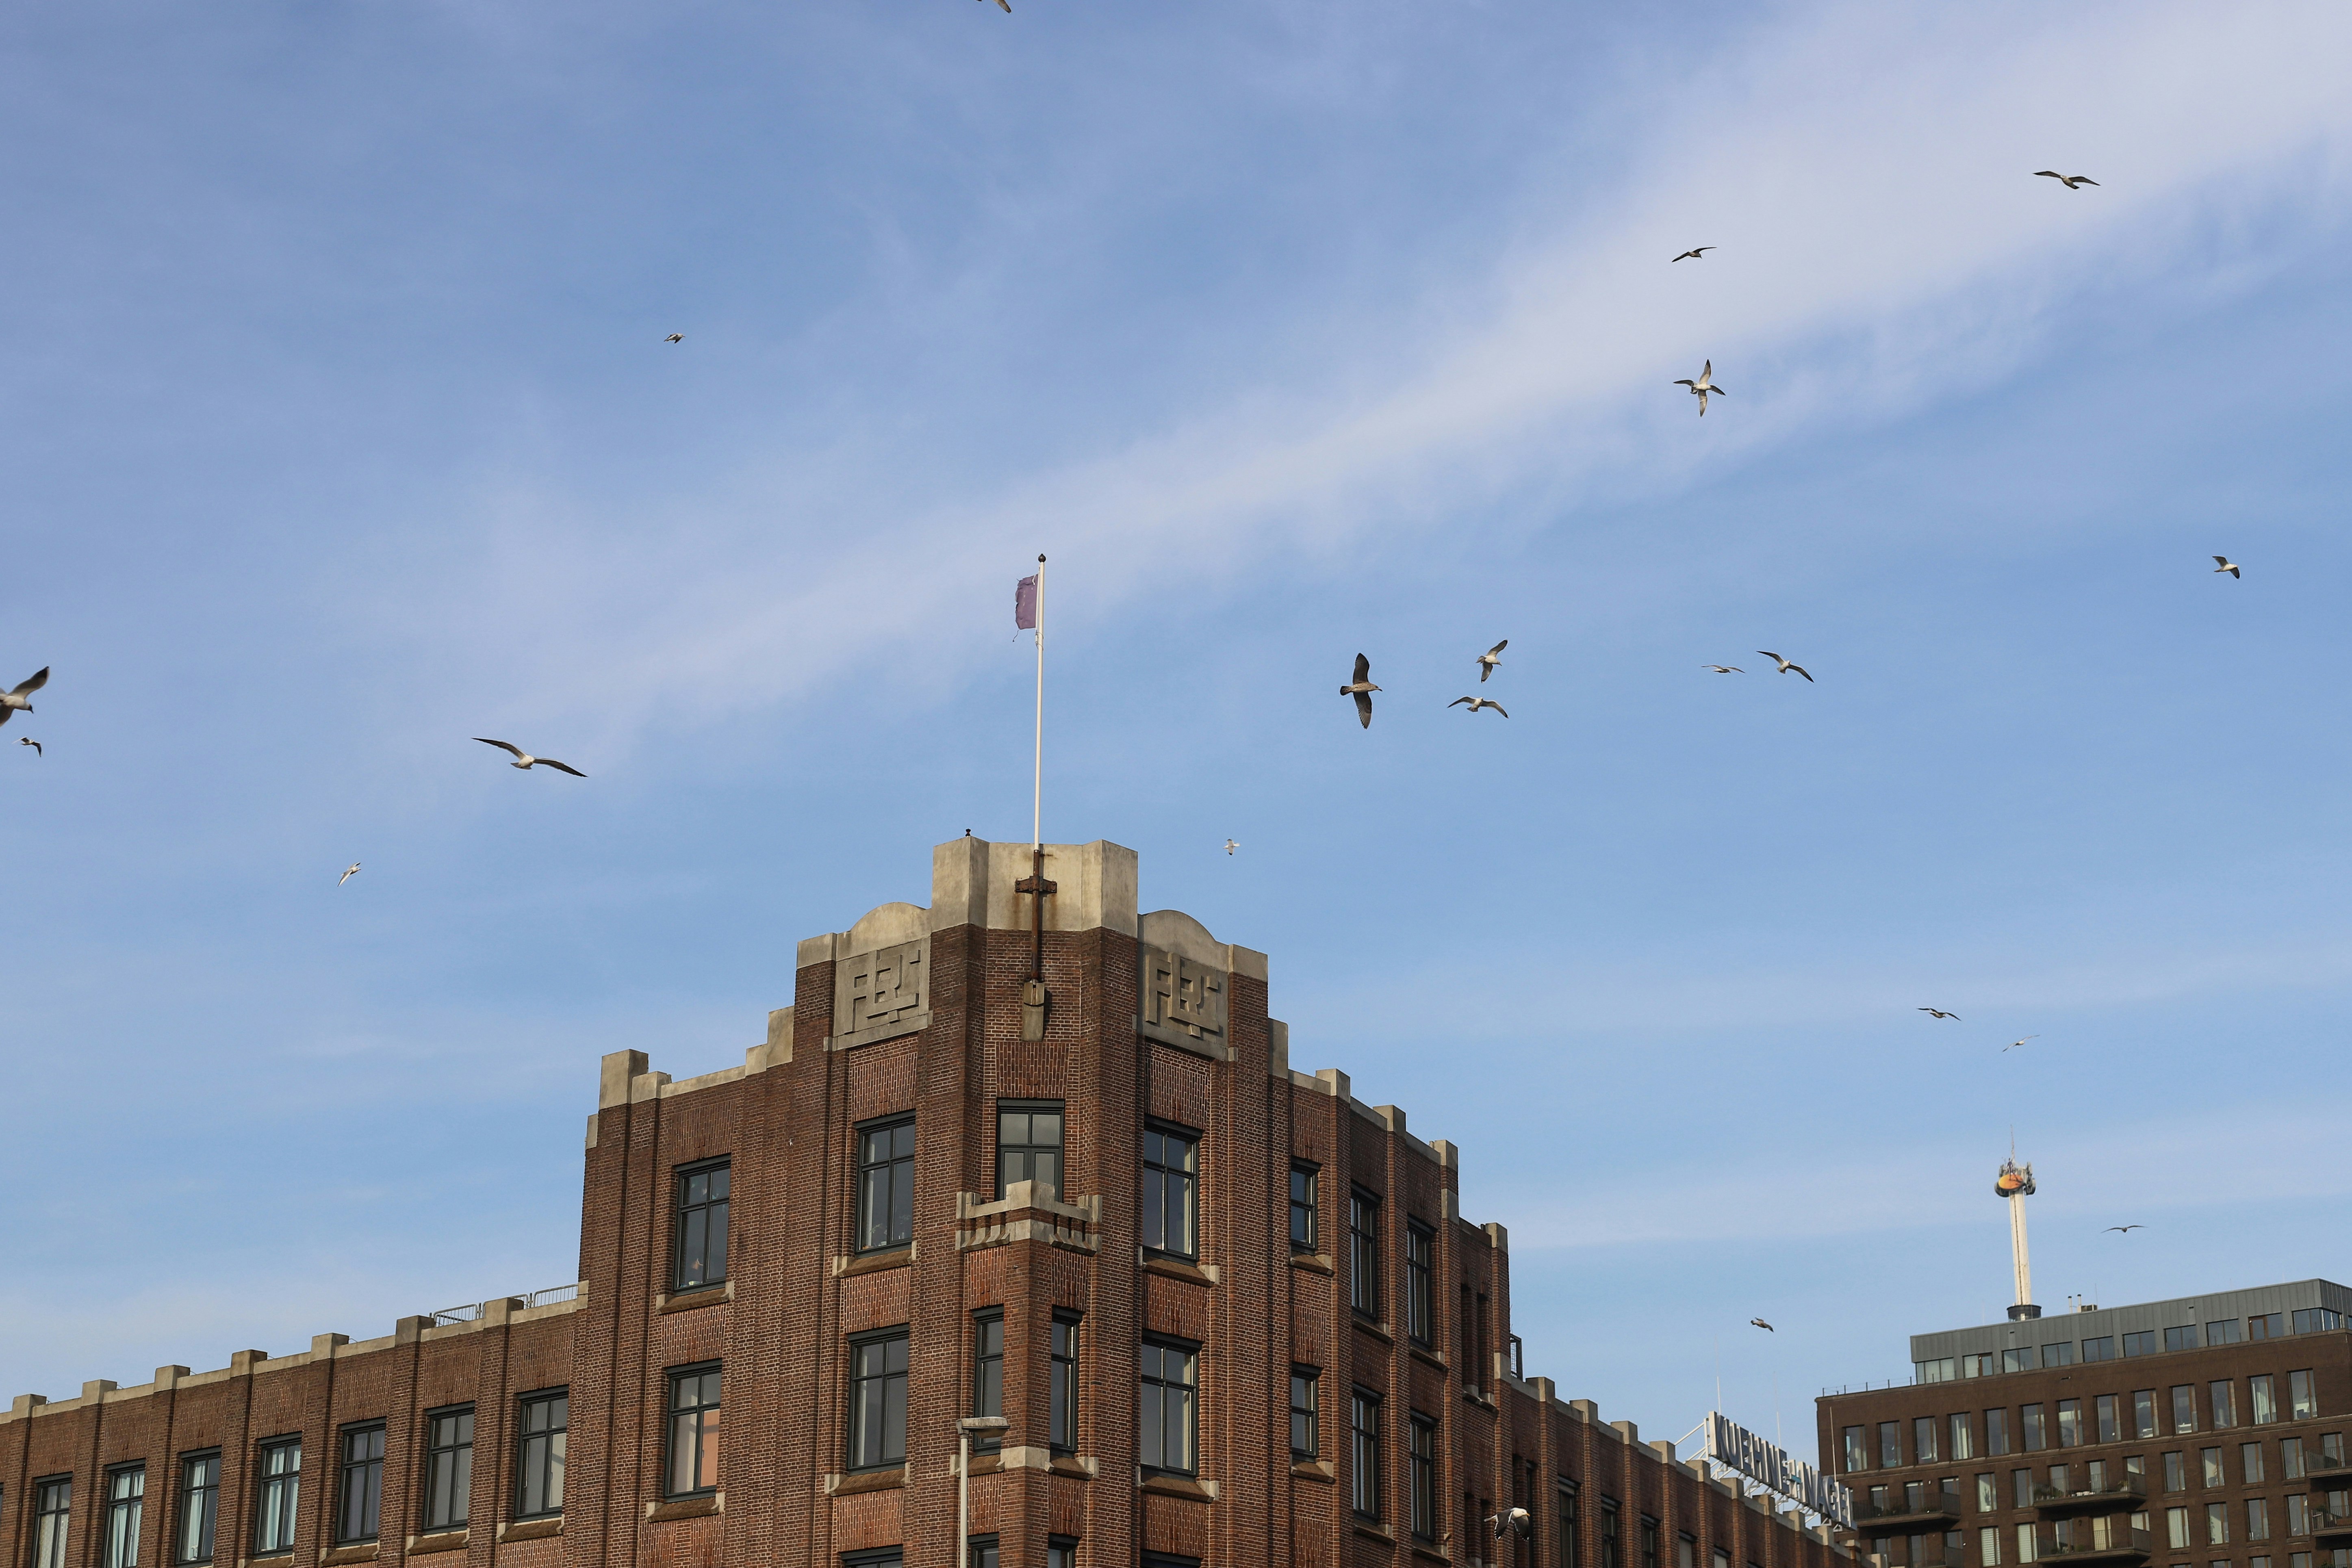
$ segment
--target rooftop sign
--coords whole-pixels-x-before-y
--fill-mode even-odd
[[[1848,1488],[1822,1475],[1814,1467],[1795,1460],[1778,1446],[1768,1443],[1717,1412],[1709,1412],[1703,1425],[1706,1458],[1736,1472],[1832,1524],[1851,1530],[1853,1523],[1852,1493]]]

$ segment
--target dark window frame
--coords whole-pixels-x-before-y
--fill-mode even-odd
[[[908,1461],[906,1449],[911,1371],[911,1325],[899,1324],[853,1335],[847,1339],[849,1409],[844,1430],[847,1446],[844,1462],[845,1474],[877,1473],[904,1467]],[[877,1383],[881,1384],[879,1416],[882,1430],[873,1445],[866,1445],[866,1385]],[[894,1459],[887,1455],[890,1423],[890,1387],[895,1381],[898,1391],[898,1454]],[[885,1358],[880,1371],[859,1375],[859,1359],[866,1351],[881,1348]],[[887,1347],[894,1343],[905,1348],[904,1364],[895,1372],[889,1367]],[[880,1457],[859,1461],[860,1447],[869,1447]]]
[[[731,1156],[719,1156],[678,1165],[673,1168],[671,1289],[677,1294],[723,1287],[728,1278],[728,1212],[731,1188]],[[690,1197],[694,1180],[725,1173],[727,1191],[715,1196]],[[688,1249],[696,1219],[700,1221],[704,1254],[698,1264],[699,1275],[689,1279]],[[716,1247],[711,1247],[711,1221],[714,1209],[718,1216]]]
[[[1622,1506],[1619,1500],[1604,1495],[1601,1499],[1599,1568],[1622,1568]]]
[[[420,1534],[469,1528],[476,1421],[472,1402],[430,1409],[424,1413],[424,1479]],[[440,1520],[436,1520],[435,1504],[443,1500],[436,1490],[441,1483],[439,1455],[462,1456],[463,1483],[450,1488],[463,1506],[463,1514],[452,1517],[444,1512]],[[444,1421],[462,1422],[457,1440],[444,1444],[438,1442],[437,1424]],[[460,1461],[453,1457],[450,1468],[457,1470]]]
[[[563,1463],[568,1442],[557,1442],[568,1436],[568,1385],[520,1394],[516,1401],[517,1461],[512,1518],[517,1521],[558,1517],[563,1513]],[[534,1430],[530,1423],[533,1409],[560,1403],[563,1407],[560,1422]],[[542,1500],[551,1492],[554,1502],[533,1510],[527,1505],[535,1479]],[[541,1453],[534,1457],[531,1445],[544,1442]]]
[[[1002,1100],[995,1101],[997,1135],[995,1164],[996,1185],[993,1196],[1001,1200],[1011,1183],[1006,1179],[1005,1160],[1008,1152],[1021,1152],[1029,1155],[1032,1175],[1026,1179],[1034,1181],[1035,1154],[1049,1149],[1053,1152],[1055,1171],[1048,1197],[1056,1202],[1061,1200],[1066,1166],[1068,1119],[1065,1100]],[[1003,1119],[1007,1114],[1032,1115],[1049,1113],[1058,1118],[1057,1140],[1050,1145],[1031,1141],[1009,1145],[1003,1140]]]
[[[1441,1527],[1437,1475],[1439,1462],[1438,1417],[1412,1411],[1409,1415],[1408,1444],[1409,1468],[1408,1488],[1409,1508],[1408,1530],[1415,1541],[1435,1541]]]
[[[301,1464],[303,1441],[299,1433],[265,1438],[255,1446],[253,1547],[252,1555],[256,1558],[289,1556],[295,1549],[294,1536],[300,1521]],[[291,1491],[293,1502],[286,1511],[284,1526],[287,1540],[283,1545],[265,1543],[264,1527],[273,1518],[268,1511],[277,1497]],[[268,1467],[273,1455],[290,1450],[295,1458],[292,1468],[273,1473]]]
[[[1434,1344],[1434,1273],[1436,1266],[1436,1228],[1407,1215],[1405,1232],[1406,1291],[1406,1332],[1410,1342],[1426,1348]]]
[[[1349,1300],[1351,1312],[1372,1322],[1379,1322],[1381,1302],[1379,1238],[1382,1201],[1378,1194],[1351,1184],[1349,1200],[1348,1231],[1349,1244]]]
[[[1293,1363],[1290,1374],[1290,1450],[1294,1458],[1313,1461],[1319,1458],[1319,1387],[1321,1368]],[[1303,1422],[1306,1446],[1299,1447]],[[1307,1396],[1303,1405],[1299,1400],[1302,1386]]]
[[[1288,1183],[1289,1226],[1290,1248],[1294,1253],[1313,1254],[1319,1252],[1321,1231],[1319,1220],[1320,1166],[1313,1162],[1294,1159],[1290,1166]]]
[[[998,1532],[971,1535],[967,1541],[967,1562],[970,1568],[998,1568],[1001,1561],[1000,1538]]]
[[[66,1568],[70,1562],[73,1476],[67,1474],[39,1478],[29,1483],[32,1499],[32,1568]],[[53,1532],[44,1539],[50,1521],[57,1521]]]
[[[1081,1328],[1084,1315],[1072,1309],[1055,1309],[1049,1321],[1048,1358],[1050,1381],[1048,1405],[1048,1452],[1074,1455],[1079,1447]]]
[[[1383,1491],[1381,1469],[1381,1411],[1384,1401],[1380,1392],[1355,1384],[1350,1391],[1349,1451],[1351,1510],[1356,1518],[1375,1521],[1382,1518]]]
[[[1181,1391],[1186,1413],[1182,1426],[1185,1450],[1182,1466],[1143,1459],[1140,1466],[1147,1475],[1164,1474],[1190,1478],[1198,1475],[1201,1448],[1200,1395],[1202,1347],[1199,1342],[1174,1336],[1144,1334],[1139,1342],[1142,1347],[1185,1357],[1190,1370],[1189,1382],[1171,1382],[1164,1376],[1154,1377],[1149,1371],[1139,1371],[1139,1416],[1145,1398],[1142,1391],[1156,1386],[1161,1390],[1159,1434],[1164,1439],[1168,1427],[1165,1390],[1175,1389]],[[1163,1442],[1160,1456],[1162,1462],[1169,1458]]]
[[[1156,1225],[1161,1240],[1142,1242],[1146,1254],[1193,1261],[1200,1256],[1202,1224],[1201,1185],[1202,1174],[1201,1151],[1204,1140],[1202,1131],[1157,1118],[1146,1121],[1142,1175],[1147,1195],[1141,1205],[1146,1226]],[[1169,1246],[1166,1229],[1171,1178],[1181,1178],[1183,1195],[1184,1246]],[[1149,1140],[1157,1138],[1163,1147],[1170,1139],[1182,1143],[1188,1151],[1188,1163],[1183,1168],[1168,1164],[1164,1157],[1154,1160]],[[1160,1199],[1155,1206],[1148,1195],[1155,1178],[1157,1172]]]
[[[380,1541],[382,1531],[382,1503],[385,1453],[388,1447],[385,1421],[380,1418],[347,1424],[338,1429],[333,1544],[338,1547]],[[354,1446],[372,1445],[372,1451],[359,1451]]]
[[[917,1117],[913,1111],[900,1111],[855,1123],[851,1146],[853,1157],[852,1252],[858,1256],[876,1256],[909,1249],[912,1246],[914,1167],[917,1155]],[[909,1134],[908,1150],[901,1155],[894,1147],[884,1159],[869,1158],[868,1141],[877,1133],[894,1132],[904,1128]],[[886,1222],[885,1240],[874,1241],[875,1173],[881,1173],[885,1185]],[[905,1185],[906,1238],[898,1239],[897,1235],[902,1174]]]
[[[218,1512],[222,1488],[222,1448],[212,1447],[184,1452],[178,1456],[178,1480],[173,1501],[175,1516],[173,1521],[169,1561],[184,1568],[212,1563],[217,1550]],[[205,1548],[200,1555],[185,1552],[192,1543],[189,1511],[193,1504],[198,1510],[194,1532]],[[209,1464],[209,1475],[205,1484],[194,1484],[194,1468]]]
[[[142,1460],[109,1465],[101,1470],[100,1568],[138,1568],[143,1517],[146,1465]],[[127,1556],[116,1552],[117,1542],[126,1538],[116,1529],[118,1514],[127,1510],[131,1516],[127,1540],[129,1550]],[[117,1482],[132,1476],[137,1479],[138,1489],[127,1498],[116,1496]]]
[[[666,1397],[663,1416],[662,1494],[667,1500],[715,1495],[721,1486],[719,1475],[714,1474],[705,1485],[699,1468],[709,1413],[720,1413],[719,1461],[716,1469],[724,1471],[724,1361],[713,1360],[665,1369],[663,1384]],[[677,1489],[678,1442],[682,1416],[692,1416],[695,1485]],[[713,1373],[719,1375],[719,1399],[707,1403],[700,1402],[700,1380]],[[678,1387],[688,1379],[697,1380],[697,1403],[690,1406],[678,1404]]]
[[[1556,1555],[1558,1568],[1579,1568],[1580,1561],[1580,1485],[1564,1475],[1555,1478],[1554,1500],[1556,1518]]]
[[[974,1416],[1003,1416],[1005,1312],[1002,1305],[976,1310],[971,1313],[971,1415]],[[973,1433],[973,1452],[983,1454],[1001,1452],[1003,1442],[1002,1432]]]

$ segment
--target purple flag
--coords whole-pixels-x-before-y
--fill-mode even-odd
[[[1039,578],[1035,574],[1019,580],[1016,587],[1015,605],[1015,623],[1018,629],[1035,629],[1037,625],[1037,600]]]

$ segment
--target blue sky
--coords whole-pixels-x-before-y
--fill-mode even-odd
[[[420,4],[352,5],[23,8],[0,23],[0,175],[13,330],[0,369],[0,681],[57,670],[5,743],[7,1134],[0,1140],[0,1391],[52,1394],[573,1278],[578,1142],[600,1052],[636,1047],[679,1077],[732,1063],[789,994],[793,941],[926,890],[932,842],[1027,826],[1030,662],[1005,623],[1012,580],[1052,554],[1047,836],[1136,847],[1145,898],[1268,952],[1295,1054],[1464,1146],[1465,1211],[1509,1226],[1529,1370],[1670,1437],[1712,1404],[1800,1447],[1819,1388],[1906,1373],[1905,1335],[2000,1314],[2007,1233],[1989,1183],[2011,1138],[2036,1164],[2037,1295],[2118,1302],[2346,1271],[2338,1050],[2351,986],[2343,500],[2352,14],[2322,6],[1579,8],[1322,0],[1139,5]],[[1444,710],[1499,637],[1506,719]],[[509,735],[593,775],[515,774],[472,735]],[[1360,648],[1386,689],[1369,733],[1334,690]],[[1701,420],[1674,381],[1710,357],[1729,394]]]

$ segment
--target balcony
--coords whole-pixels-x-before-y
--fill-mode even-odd
[[[2352,1460],[2347,1460],[2343,1454],[2308,1453],[2305,1456],[2304,1479],[2316,1482],[2339,1482],[2352,1476]]]
[[[1919,1507],[1914,1508],[1907,1503],[1892,1502],[1884,1510],[1875,1510],[1858,1500],[1853,1509],[1854,1530],[1861,1535],[1915,1534],[1956,1528],[1960,1517],[1959,1494],[1949,1492],[1926,1493]]]
[[[2105,1545],[2092,1542],[2053,1546],[2043,1555],[2046,1561],[2063,1560],[2070,1564],[2084,1564],[2095,1563],[2137,1563],[2145,1560],[2151,1551],[2149,1533],[2146,1530],[2108,1531]]]
[[[2100,1489],[2085,1486],[2063,1490],[2046,1486],[2035,1488],[2032,1501],[2037,1511],[2044,1518],[2074,1517],[2122,1511],[2145,1507],[2147,1496],[2145,1477],[2126,1472],[2110,1478]]]
[[[2352,1514],[2336,1513],[2314,1506],[2308,1511],[2310,1533],[2315,1541],[2352,1537]]]

